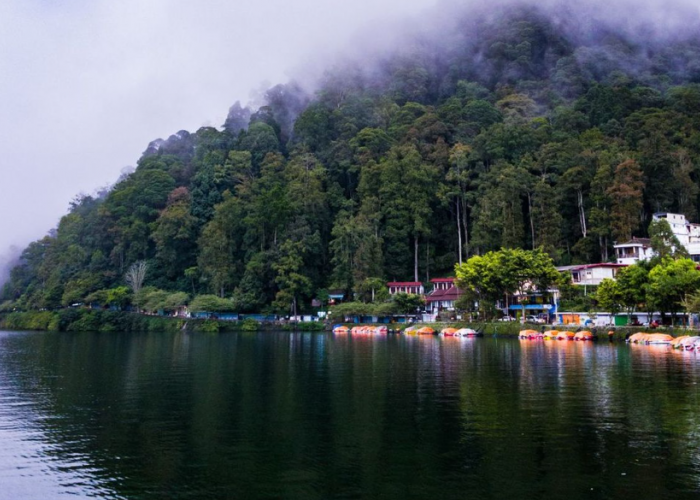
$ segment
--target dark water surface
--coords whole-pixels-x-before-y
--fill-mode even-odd
[[[672,352],[665,348],[622,345],[423,337],[341,337],[328,334],[227,334],[216,336],[180,334],[61,334],[0,332],[0,499],[64,499],[68,493],[81,497],[152,499],[355,499],[497,499],[700,498],[700,355]]]

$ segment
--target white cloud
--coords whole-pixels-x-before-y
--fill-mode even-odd
[[[82,1],[8,0],[0,3],[0,136],[3,147],[0,156],[0,249],[36,239],[57,223],[75,193],[92,191],[115,180],[124,166],[134,164],[150,140],[184,129],[193,131],[205,124],[222,125],[229,106],[239,98],[244,103],[261,82],[285,82],[291,69],[343,46],[356,30],[417,12],[433,4],[435,0],[308,0],[206,1],[164,0]]]

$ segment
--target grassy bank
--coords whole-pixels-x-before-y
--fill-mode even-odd
[[[291,330],[316,331],[323,330],[323,323],[300,323],[296,325],[284,325],[262,324],[252,319],[247,319],[239,322],[189,319],[168,317],[152,316],[126,312],[79,309],[66,309],[58,311],[34,311],[9,313],[0,315],[0,329],[14,330],[61,331],[142,332],[146,331],[161,332],[173,332],[183,330],[207,333],[216,333],[230,331],[255,331],[279,329]]]

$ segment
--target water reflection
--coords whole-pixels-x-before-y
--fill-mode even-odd
[[[699,492],[700,464],[700,356],[661,347],[579,342],[443,338],[428,336],[364,336],[290,333],[207,336],[183,334],[0,334],[0,497],[17,498],[53,498],[60,493],[117,498],[524,498],[692,498]]]

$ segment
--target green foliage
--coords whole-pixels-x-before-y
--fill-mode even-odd
[[[7,310],[51,310],[85,301],[124,310],[131,301],[146,311],[170,311],[187,302],[184,293],[194,297],[192,310],[304,312],[320,290],[339,288],[385,310],[398,307],[378,284],[390,280],[424,280],[451,272],[455,263],[468,263],[461,279],[482,306],[525,284],[498,270],[491,253],[506,249],[537,249],[560,264],[610,261],[614,242],[648,234],[662,256],[683,257],[664,228],[648,225],[655,211],[681,212],[694,221],[700,212],[700,89],[694,78],[700,44],[648,38],[644,50],[624,46],[612,35],[581,43],[568,27],[537,14],[535,9],[510,9],[502,16],[475,18],[459,25],[459,40],[470,39],[470,26],[479,27],[472,46],[459,43],[436,59],[431,43],[412,44],[411,56],[395,55],[367,74],[342,67],[329,71],[317,94],[307,97],[296,84],[273,86],[258,111],[232,106],[223,131],[208,126],[151,143],[133,171],[100,197],[78,196],[54,233],[28,245],[0,296]],[[646,282],[637,269],[621,275],[620,307],[629,310],[647,306]],[[123,290],[126,271],[137,262],[147,263],[149,292],[132,297]],[[503,262],[515,269],[549,265],[519,262],[515,255]],[[61,310],[58,322],[61,329],[77,320]],[[591,307],[590,298],[572,297],[581,307]],[[542,287],[551,275],[533,272]],[[444,30],[445,44],[455,34]]]
[[[687,250],[681,244],[678,239],[674,234],[667,220],[662,219],[651,222],[648,230],[651,241],[651,246],[655,253],[655,262],[663,261],[668,258],[688,258]]]
[[[622,294],[618,282],[610,279],[604,279],[598,287],[595,294],[595,298],[600,309],[612,313],[617,313],[621,309],[622,301]]]
[[[198,295],[190,303],[189,308],[191,312],[231,312],[235,310],[233,302],[228,299],[223,299],[215,295]]]
[[[474,256],[461,265],[456,265],[456,284],[476,298],[482,307],[489,307],[496,301],[507,295],[518,293],[522,296],[533,290],[545,294],[550,287],[559,283],[560,275],[554,266],[551,258],[540,249],[532,251],[517,249],[503,249],[480,256]],[[494,311],[484,311],[488,314]]]
[[[246,331],[258,331],[260,328],[260,323],[254,319],[250,318],[246,318],[242,323],[241,326],[241,330]]]
[[[414,314],[418,311],[423,309],[425,304],[422,296],[413,294],[397,293],[392,297],[392,301],[394,302],[399,313],[408,314]]]
[[[663,313],[676,313],[683,310],[683,302],[700,288],[700,272],[696,268],[696,263],[688,259],[675,260],[667,259],[649,271],[649,282],[647,286],[647,302],[650,309],[659,311]]]

